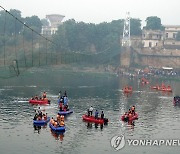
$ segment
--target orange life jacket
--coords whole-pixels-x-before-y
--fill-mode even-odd
[[[60,126],[64,126],[64,122],[62,120],[60,123]]]

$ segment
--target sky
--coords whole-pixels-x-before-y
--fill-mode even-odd
[[[64,21],[70,19],[74,19],[79,22],[82,21],[88,23],[95,23],[97,24],[103,22],[110,22],[113,20],[124,19],[126,15],[126,12],[130,12],[130,16],[133,18],[138,18],[142,21],[142,25],[146,24],[145,23],[145,19],[150,16],[156,16],[160,18],[163,25],[180,25],[180,0],[0,0],[0,6],[4,7],[6,10],[15,9],[20,10],[22,17],[37,15],[41,19],[45,18],[46,14],[60,14],[65,16]]]

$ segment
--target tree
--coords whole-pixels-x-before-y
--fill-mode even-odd
[[[45,19],[41,19],[41,22],[43,26],[49,26],[49,21],[48,23],[47,19],[43,18]]]
[[[31,17],[26,17],[24,20],[25,24],[28,26],[32,28],[32,27],[36,27],[36,31],[39,33],[41,33],[42,25],[41,20],[37,17],[39,16],[33,16]]]
[[[150,16],[152,17],[147,17],[146,20],[146,27],[143,27],[148,30],[150,29],[153,30],[164,30],[164,28],[161,23],[161,19],[159,17],[155,16]]]
[[[110,55],[110,51],[119,53],[120,49],[120,35],[122,35],[123,30],[124,22],[122,19],[118,20],[115,20],[109,23],[105,22],[98,24],[87,23],[81,22],[77,22],[73,19],[66,21],[61,25],[59,27],[57,32],[54,36],[53,41],[57,43],[57,49],[63,51],[67,50],[73,52],[71,51],[81,52],[85,53],[95,51],[98,53],[103,52],[109,52]],[[131,34],[134,35],[141,35],[141,24],[139,19],[131,19]]]
[[[37,27],[33,26],[32,25],[30,30],[30,28],[24,27],[24,29],[22,33],[23,36],[24,34],[24,38],[29,41],[33,39],[33,40],[38,38],[38,35],[34,32],[37,32],[39,29]]]
[[[56,46],[53,44],[53,49],[54,47],[56,51],[62,52],[69,51],[69,47],[68,40],[66,34],[66,29],[64,25],[60,25],[62,26],[59,26],[57,33],[53,36],[53,42],[55,42]]]
[[[131,35],[141,36],[140,35],[142,34],[141,25],[141,20],[139,19],[132,19],[134,18],[130,19],[130,25]]]
[[[123,33],[124,24],[124,20],[120,19],[118,20],[113,20],[110,24],[111,32],[114,34],[118,33],[118,35],[122,35]]]
[[[23,24],[18,21],[18,20],[22,20],[21,15],[21,11],[13,9],[10,9],[9,13],[8,13],[4,11],[0,11],[0,33],[2,34],[6,33],[6,35],[14,35],[15,33],[17,34],[22,30]]]
[[[68,48],[72,51],[78,51],[78,47],[77,47],[79,43],[78,44],[77,34],[78,36],[77,28],[77,24],[75,20],[73,19],[71,19],[63,23],[64,29],[65,27],[65,33],[67,41],[68,39],[68,43],[69,47]],[[61,27],[60,25],[59,28]]]

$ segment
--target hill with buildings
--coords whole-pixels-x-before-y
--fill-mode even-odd
[[[26,62],[29,57],[29,62],[32,67],[35,59],[40,63],[45,61],[47,62],[48,53],[52,56],[52,50],[57,63],[58,60],[63,61],[63,56],[67,64],[73,61],[79,62],[79,59],[102,65],[119,65],[120,57],[120,53],[122,52],[121,41],[123,31],[124,21],[123,19],[115,20],[109,23],[105,22],[97,24],[78,22],[72,19],[63,22],[64,15],[53,14],[47,15],[45,19],[40,20],[37,16],[22,18],[20,10],[10,10],[8,14],[6,11],[0,11],[0,52],[1,58],[0,60],[1,66],[9,61],[11,62],[15,59]],[[130,19],[131,47],[132,51],[131,60],[131,66],[144,67],[148,66],[159,67],[174,67],[178,68],[180,65],[180,26],[176,25],[161,25],[161,19],[155,16],[146,18],[147,25],[141,30],[141,19]],[[62,54],[58,59],[56,54]],[[41,61],[36,57],[42,57]]]

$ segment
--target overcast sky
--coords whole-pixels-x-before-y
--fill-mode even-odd
[[[144,24],[146,17],[151,16],[158,16],[161,20],[162,24],[169,25],[180,25],[180,0],[0,0],[0,5],[4,7],[7,11],[12,8],[15,9],[20,10],[23,17],[35,15],[42,19],[48,14],[60,14],[65,16],[64,21],[72,18],[78,21],[83,21],[87,23],[98,23],[106,21],[107,22],[111,22],[112,20],[123,19],[125,16],[126,12],[130,12],[131,18],[138,18],[142,20]]]

